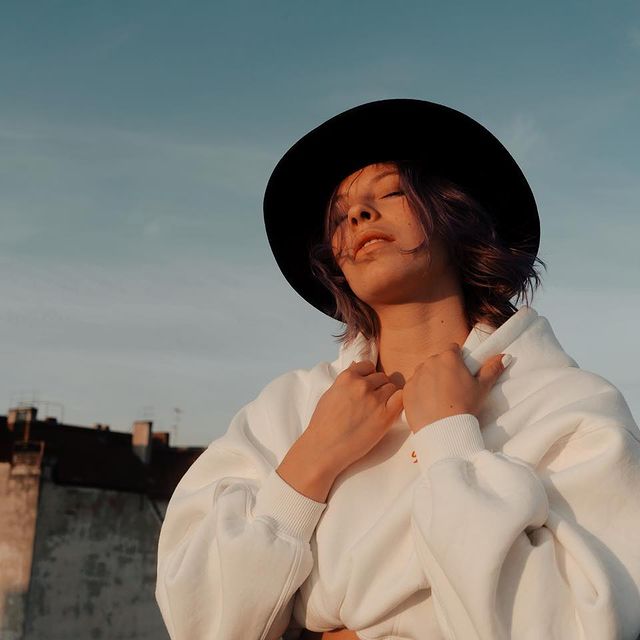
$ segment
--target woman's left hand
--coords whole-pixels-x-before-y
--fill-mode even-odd
[[[402,396],[407,422],[414,433],[429,424],[443,418],[458,414],[469,413],[477,417],[483,403],[491,388],[505,369],[501,362],[503,354],[497,354],[486,361],[475,376],[470,373],[463,360],[461,349],[457,343],[451,343],[447,349],[440,353],[431,356],[416,367],[413,376],[404,384]]]

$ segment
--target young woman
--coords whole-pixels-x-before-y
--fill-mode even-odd
[[[234,416],[224,436],[214,440],[179,482],[167,508],[158,546],[157,601],[172,639],[294,640],[298,638],[432,640],[456,638],[635,639],[640,631],[640,548],[633,533],[640,524],[640,432],[621,393],[603,377],[584,370],[561,348],[548,321],[530,306],[513,304],[538,277],[534,268],[539,240],[538,212],[526,180],[505,148],[481,125],[453,109],[426,101],[397,99],[364,104],[336,116],[301,138],[278,163],[266,188],[264,207],[268,239],[281,272],[299,294],[322,312],[346,323],[337,360],[280,374]]]

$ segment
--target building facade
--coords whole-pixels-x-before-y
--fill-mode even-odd
[[[153,433],[151,421],[136,421],[130,433],[117,432],[99,424],[89,427],[63,425],[55,419],[37,420],[37,407],[23,406],[10,409],[7,416],[0,416],[0,637],[4,640],[132,639],[169,640],[155,598],[157,542],[166,506],[176,484],[204,449],[192,447],[178,448],[169,446],[169,433]]]

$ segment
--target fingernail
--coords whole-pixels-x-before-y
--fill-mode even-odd
[[[506,368],[512,360],[512,355],[507,353],[508,354],[504,354],[501,360],[501,362],[504,368]]]

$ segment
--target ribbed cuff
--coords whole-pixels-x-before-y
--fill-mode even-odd
[[[256,500],[253,511],[254,517],[266,516],[275,521],[277,528],[292,536],[302,538],[308,543],[318,522],[318,521],[327,504],[316,501],[300,493],[290,485],[273,469],[266,478],[256,495]]]
[[[458,457],[470,459],[480,451],[486,449],[477,418],[473,414],[465,413],[446,417],[429,424],[412,434],[412,446],[414,447],[421,470],[425,471],[437,461],[450,457]]]

